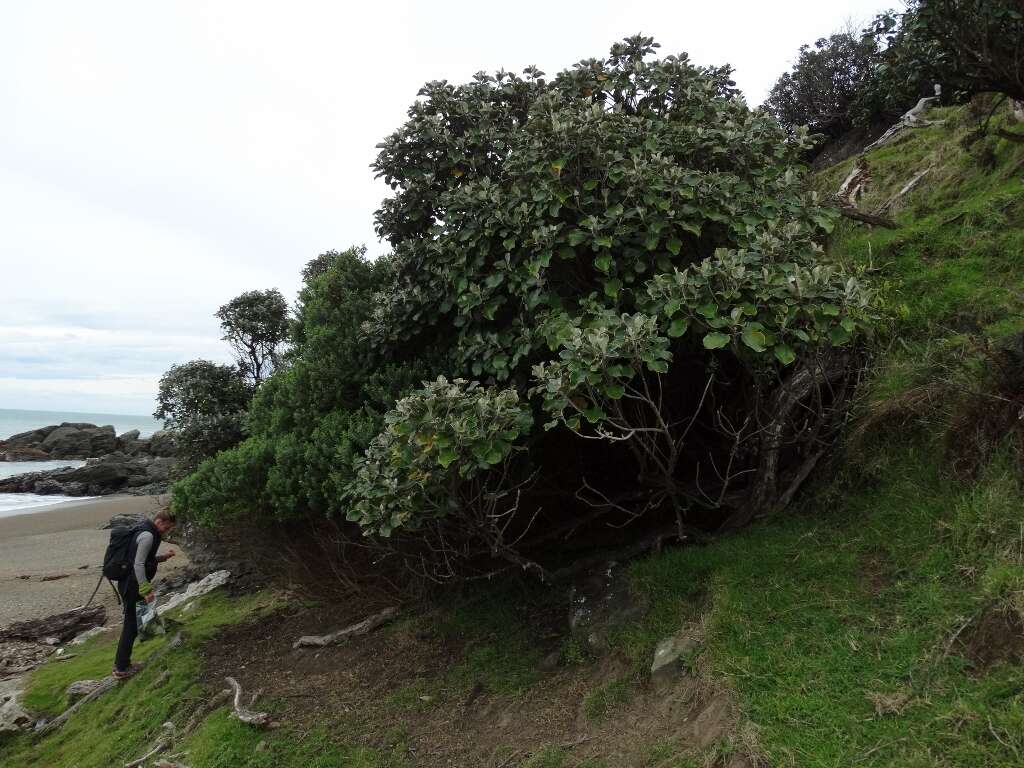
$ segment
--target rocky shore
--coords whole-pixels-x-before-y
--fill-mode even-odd
[[[25,493],[74,496],[98,496],[112,494],[152,495],[165,492],[173,471],[175,446],[173,438],[168,432],[158,432],[148,438],[142,438],[136,429],[118,436],[112,426],[66,422],[18,434],[0,442],[0,461],[19,461],[86,460],[85,466],[27,473],[0,480],[0,493]]]

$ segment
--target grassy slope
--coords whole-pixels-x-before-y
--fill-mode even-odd
[[[280,599],[273,592],[263,592],[232,600],[220,592],[200,599],[195,608],[177,616],[183,622],[186,642],[168,654],[157,666],[145,669],[134,679],[89,705],[54,734],[40,741],[27,734],[0,742],[0,765],[14,768],[107,768],[133,760],[150,750],[164,722],[172,721],[179,729],[184,726],[194,708],[206,699],[200,685],[200,646],[224,626],[249,620],[275,608]],[[229,717],[226,707],[214,713],[191,737],[174,746],[176,751],[187,750],[189,765],[210,768],[249,766],[256,768],[315,768],[319,766],[342,766],[354,768],[397,768],[404,764],[370,751],[337,744],[319,733],[295,734],[285,729],[270,740],[265,751],[255,749],[264,735]],[[75,659],[47,664],[33,673],[24,703],[32,710],[52,715],[65,709],[64,689],[75,680],[99,678],[109,673],[116,639],[100,636],[83,646]],[[135,659],[143,661],[163,645],[165,637],[139,644]],[[164,670],[169,676],[157,685]]]
[[[708,632],[697,662],[734,691],[751,726],[743,738],[774,766],[1016,766],[1024,763],[1024,669],[1007,663],[982,671],[970,667],[955,633],[967,638],[972,621],[991,609],[1024,609],[1024,499],[1011,458],[999,450],[973,482],[955,480],[944,458],[944,438],[955,403],[925,400],[894,429],[870,429],[824,470],[795,513],[709,546],[665,552],[632,566],[631,576],[652,605],[647,619],[621,628],[612,641],[617,652],[643,670],[657,641],[704,611]],[[944,110],[948,125],[909,132],[905,139],[868,157],[875,183],[863,207],[871,209],[929,164],[935,169],[894,215],[903,226],[897,231],[872,231],[851,223],[840,224],[829,257],[870,271],[894,320],[882,338],[860,409],[862,423],[908,393],[953,377],[960,386],[984,385],[986,370],[977,348],[1024,327],[1024,149],[990,138],[966,151],[958,143],[968,129],[966,110]],[[212,597],[188,619],[189,642],[168,658],[169,681],[147,692],[160,672],[154,669],[95,704],[56,735],[37,744],[24,736],[0,746],[0,764],[62,768],[118,765],[143,753],[166,718],[182,725],[198,696],[199,644],[219,627],[265,610],[272,596],[255,596],[235,603]],[[395,691],[391,702],[397,728],[404,713],[422,708],[425,689],[446,707],[479,679],[510,696],[536,696],[545,679],[535,671],[539,650],[515,641],[517,620],[504,599],[482,600],[494,616],[481,614],[480,600],[443,611],[443,621],[421,617],[438,631],[481,636],[462,659],[433,680]],[[403,756],[342,745],[325,732],[260,734],[241,725],[219,710],[184,745],[191,768],[255,766],[406,766]],[[27,703],[44,711],[59,711],[67,682],[106,673],[112,651],[109,639],[95,641],[75,660],[45,666],[34,675]],[[595,686],[582,702],[587,718],[615,723],[616,712],[631,699],[638,675]],[[691,768],[737,748],[726,740],[702,755],[682,752],[672,742],[651,743],[646,767]],[[528,757],[522,766],[604,766],[600,760],[579,763],[556,745]],[[849,162],[818,175],[821,190],[833,191],[849,169]],[[589,663],[570,637],[562,657],[583,669]]]
[[[1001,664],[980,675],[968,671],[953,634],[987,608],[1024,608],[1024,499],[1014,465],[1000,453],[973,483],[952,479],[942,455],[949,410],[938,404],[902,428],[850,448],[831,468],[838,476],[820,479],[798,515],[707,548],[677,551],[638,565],[635,575],[657,599],[659,626],[647,628],[647,644],[672,625],[678,597],[697,584],[708,585],[711,629],[706,649],[712,668],[738,691],[746,714],[760,730],[759,743],[771,765],[1019,766],[1024,763],[1024,669]],[[968,355],[955,374],[935,362],[943,350],[969,348],[1024,328],[1024,150],[1005,141],[985,139],[968,153],[958,143],[968,130],[966,110],[949,109],[944,126],[912,131],[902,141],[868,156],[875,183],[862,207],[871,210],[926,166],[935,166],[924,185],[909,195],[896,215],[901,229],[877,231],[844,222],[833,243],[831,258],[871,269],[895,318],[860,409],[865,419],[878,406],[936,377],[962,376],[983,384],[985,367]],[[824,173],[817,181],[823,190],[835,190],[853,161]]]

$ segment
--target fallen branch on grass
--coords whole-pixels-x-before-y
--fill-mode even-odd
[[[96,699],[117,686],[118,682],[115,678],[109,676],[102,679],[99,684],[94,690],[64,711],[61,715],[37,728],[36,733],[41,737],[59,728],[80,708],[87,703]],[[169,640],[166,645],[154,653],[143,666],[143,668],[154,663],[167,653],[182,643],[182,636],[179,632]]]
[[[230,685],[234,692],[234,699],[233,704],[235,716],[241,721],[250,725],[261,728],[270,725],[271,721],[270,715],[265,712],[254,712],[242,706],[242,686],[232,677],[227,677],[226,681]]]
[[[47,638],[56,638],[62,643],[70,640],[80,633],[105,623],[106,619],[106,609],[101,605],[91,607],[69,610],[40,619],[30,620],[11,624],[7,629],[0,631],[0,640],[22,640],[30,642],[41,642]]]
[[[392,620],[398,611],[398,607],[389,607],[369,617],[358,623],[332,633],[319,636],[302,636],[293,644],[293,648],[308,647],[322,647],[344,643],[353,637],[365,635]]]
[[[875,210],[875,214],[879,215],[892,212],[899,200],[915,189],[925,177],[932,169],[929,167],[919,172],[905,185],[901,189]]]
[[[920,99],[914,107],[902,115],[899,120],[874,142],[866,147],[862,152],[867,152],[885,145],[889,143],[906,128],[920,128],[941,124],[945,121],[930,121],[923,117],[930,109],[933,104],[941,99],[941,86],[935,85],[935,96]]]
[[[1017,143],[1024,143],[1024,133],[1013,132],[1002,128],[997,130],[997,135],[1002,138]]]
[[[845,204],[855,208],[858,201],[863,195],[871,179],[871,175],[865,158],[862,154],[857,159],[853,167],[837,192],[837,197]]]
[[[838,210],[842,216],[865,223],[892,229],[900,228],[898,224],[892,220],[884,217],[864,212],[852,206],[840,203]]]
[[[139,768],[148,760],[167,748],[173,740],[174,736],[174,725],[170,722],[165,722],[162,727],[166,732],[164,736],[157,741],[151,750],[141,757],[128,763],[124,764],[124,768]]]

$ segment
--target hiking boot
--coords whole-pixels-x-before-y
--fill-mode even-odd
[[[132,663],[127,670],[122,671],[115,668],[112,671],[111,676],[118,680],[124,680],[129,678],[141,670],[142,666],[138,663]]]

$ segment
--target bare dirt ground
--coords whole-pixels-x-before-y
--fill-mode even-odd
[[[683,675],[659,691],[642,682],[636,684],[632,693],[603,717],[594,718],[585,705],[589,694],[636,673],[625,660],[612,657],[570,666],[546,666],[532,686],[518,695],[495,693],[482,683],[455,685],[444,674],[470,650],[472,642],[433,633],[428,620],[405,622],[338,647],[293,649],[292,644],[300,635],[321,633],[353,623],[371,613],[362,606],[330,611],[290,609],[226,632],[205,648],[205,677],[211,691],[222,688],[225,675],[237,677],[247,692],[262,689],[283,724],[301,731],[325,729],[347,742],[388,750],[401,743],[413,765],[431,768],[458,766],[514,767],[551,746],[572,751],[570,765],[593,756],[609,767],[648,765],[655,744],[672,752],[688,748],[703,749],[736,731],[739,714],[731,696],[699,676]],[[539,643],[552,645],[551,629],[540,624],[530,627]],[[729,767],[748,765],[738,756]]]
[[[84,604],[96,586],[105,549],[109,539],[109,531],[98,529],[116,513],[152,514],[158,510],[167,497],[114,496],[57,505],[26,514],[0,518],[0,627],[19,621],[43,617]],[[104,583],[94,599],[108,608],[108,624],[118,620],[118,609],[112,589]],[[160,576],[167,576],[189,563],[176,545],[164,544],[163,552],[169,545],[179,552],[177,556],[160,567]]]

